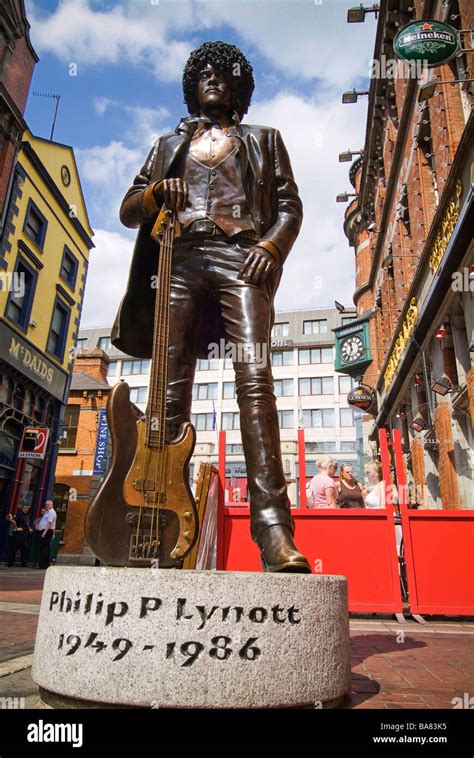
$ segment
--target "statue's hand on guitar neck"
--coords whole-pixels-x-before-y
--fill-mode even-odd
[[[170,178],[155,183],[153,187],[153,194],[156,202],[160,207],[163,203],[169,209],[175,211],[184,211],[188,205],[189,190],[189,186],[187,182],[180,178]]]

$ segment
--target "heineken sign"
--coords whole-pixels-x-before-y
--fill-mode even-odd
[[[439,21],[431,20],[421,20],[408,24],[398,32],[394,40],[394,49],[397,56],[407,61],[425,61],[428,67],[439,66],[450,60],[460,50],[460,41],[458,31],[449,25]]]

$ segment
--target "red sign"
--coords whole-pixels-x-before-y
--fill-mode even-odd
[[[49,428],[25,427],[21,443],[18,458],[27,458],[44,459],[46,452],[49,435]]]

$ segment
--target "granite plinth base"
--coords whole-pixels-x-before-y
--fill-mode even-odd
[[[346,579],[340,576],[92,567],[53,566],[46,573],[31,675],[42,691],[42,698],[54,707],[137,707],[160,708],[246,708],[327,707],[339,702],[350,689],[350,653]]]

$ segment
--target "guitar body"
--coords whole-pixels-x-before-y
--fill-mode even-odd
[[[184,556],[191,550],[197,538],[197,510],[188,481],[187,468],[195,445],[195,432],[192,424],[183,424],[176,442],[165,446],[167,486],[165,502],[158,503],[158,508],[147,508],[140,518],[140,506],[143,492],[135,489],[133,482],[137,479],[151,479],[142,475],[144,470],[151,475],[157,462],[156,451],[143,447],[144,421],[135,414],[129,399],[129,387],[124,381],[113,387],[109,396],[106,413],[112,444],[112,459],[107,475],[92,502],[86,515],[85,532],[87,543],[103,564],[115,566],[158,566],[163,568],[180,567]],[[144,545],[150,532],[155,533],[158,518],[159,544],[153,553],[135,559],[131,555],[131,549],[137,530],[139,517]],[[191,517],[183,515],[191,512]],[[152,510],[155,516],[152,523]],[[143,461],[147,462],[145,470]]]

